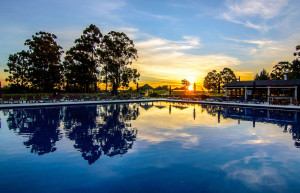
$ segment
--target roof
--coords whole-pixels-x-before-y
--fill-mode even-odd
[[[291,79],[287,80],[264,80],[246,81],[234,81],[224,85],[223,87],[253,87],[254,81],[256,87],[262,86],[266,87],[267,86],[300,86],[300,79]]]
[[[138,89],[142,90],[153,89],[150,85],[146,84],[142,86]]]

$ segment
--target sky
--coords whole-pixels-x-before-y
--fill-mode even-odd
[[[294,57],[295,47],[300,44],[299,0],[166,0],[90,0],[86,1],[78,0],[1,0],[0,5],[0,77],[3,85],[8,74],[4,72],[9,54],[15,53],[28,48],[24,46],[25,40],[30,38],[35,32],[44,31],[57,35],[57,42],[66,51],[74,45],[74,40],[80,36],[83,30],[91,24],[97,25],[103,35],[111,31],[123,31],[133,40],[138,52],[138,58],[131,67],[137,68],[141,75],[139,81],[140,85],[147,83],[153,86],[164,85],[179,85],[182,79],[187,79],[193,84],[202,85],[207,72],[214,70],[220,71],[225,67],[230,67],[241,80],[250,80],[265,67],[269,73],[273,66],[280,61],[292,61]]]

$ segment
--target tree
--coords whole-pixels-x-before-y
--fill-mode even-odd
[[[295,51],[294,56],[298,57],[299,59],[300,57],[300,45],[297,45],[296,48],[296,53]]]
[[[37,32],[32,37],[32,39],[28,39],[25,41],[25,45],[29,46],[29,60],[30,66],[29,70],[30,70],[29,78],[32,85],[34,87],[45,92],[49,92],[60,83],[62,77],[61,70],[62,67],[60,63],[60,59],[63,52],[61,47],[56,42],[57,37],[53,34],[46,32]]]
[[[203,86],[208,90],[214,90],[215,92],[217,89],[220,94],[220,89],[222,85],[226,84],[233,81],[236,81],[236,77],[233,71],[229,68],[226,68],[226,66],[223,70],[218,73],[216,70],[214,70],[208,73],[204,80]]]
[[[221,77],[219,73],[215,70],[214,70],[210,72],[209,72],[205,78],[204,81],[203,86],[208,90],[214,90],[214,91],[218,89],[218,88],[221,83]]]
[[[274,80],[280,80],[284,79],[284,72],[289,72],[291,70],[292,66],[292,64],[290,62],[286,61],[282,61],[280,62],[274,66],[271,74],[270,75],[271,79]]]
[[[112,94],[117,95],[118,93],[117,91],[119,87],[128,88],[129,84],[132,80],[135,84],[140,75],[136,69],[132,69],[127,66],[131,65],[133,60],[137,59],[138,55],[137,56],[137,51],[134,47],[133,41],[129,39],[127,35],[122,32],[118,32],[112,31],[105,35],[102,40],[101,47],[98,53],[101,55],[101,61],[103,65],[102,69],[104,69],[105,73],[105,79],[106,83],[110,83],[112,87]]]
[[[291,69],[289,75],[288,74],[289,79],[300,79],[300,62],[298,58],[296,59],[292,62],[292,64]]]
[[[10,74],[6,80],[7,81],[9,81],[12,85],[10,86],[14,86],[22,90],[27,86],[28,86],[29,80],[29,65],[30,67],[29,58],[29,53],[26,51],[22,50],[22,51],[15,54],[13,54],[9,55],[7,66],[8,66],[8,69],[5,69],[4,71],[9,73]]]
[[[91,85],[95,88],[98,80],[98,76],[99,72],[98,68],[100,65],[97,50],[101,41],[102,35],[99,29],[95,25],[91,24],[89,27],[84,30],[82,35],[73,43],[77,44],[71,48],[67,51],[64,63],[64,71],[68,88],[71,85],[79,85],[84,87],[86,93],[90,89]]]
[[[233,81],[236,81],[236,77],[233,71],[229,68],[225,67],[220,73],[221,78],[221,82],[222,84],[226,84]]]
[[[264,69],[259,73],[261,74],[256,74],[254,78],[254,80],[270,80],[270,76],[268,72]]]
[[[183,79],[181,82],[181,84],[182,84],[184,89],[187,90],[190,85],[190,83],[187,79]]]

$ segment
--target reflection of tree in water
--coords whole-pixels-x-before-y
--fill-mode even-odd
[[[40,155],[47,153],[53,152],[56,150],[55,143],[60,139],[61,135],[58,129],[60,125],[60,120],[61,116],[60,112],[61,108],[42,108],[40,109],[18,109],[10,110],[9,112],[7,121],[9,129],[14,130],[17,134],[28,137],[28,141],[24,141],[24,145],[31,148],[31,152]]]
[[[137,129],[130,128],[131,124],[126,122],[137,118],[139,112],[135,105],[124,104],[120,105],[111,105],[95,106],[67,107],[64,110],[64,123],[68,138],[75,141],[75,148],[82,152],[83,158],[91,164],[95,162],[103,154],[109,156],[113,156],[119,154],[123,154],[132,148],[133,142],[136,138]]]
[[[207,113],[213,116],[220,115],[225,119],[227,118],[248,121],[253,121],[253,127],[255,127],[255,123],[258,122],[275,124],[282,128],[284,133],[288,133],[292,134],[292,137],[295,142],[295,147],[300,148],[300,113],[296,111],[286,111],[267,109],[257,109],[238,107],[221,107],[210,105],[201,105],[203,109],[205,109]]]

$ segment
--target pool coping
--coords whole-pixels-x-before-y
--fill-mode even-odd
[[[146,102],[176,102],[181,103],[202,104],[212,105],[231,106],[239,106],[243,107],[260,108],[284,109],[287,110],[300,110],[300,106],[289,105],[285,106],[279,105],[270,105],[265,103],[263,104],[243,103],[229,102],[225,102],[203,101],[197,101],[189,100],[173,99],[157,98],[154,98],[150,99],[141,99],[119,100],[108,100],[86,101],[73,101],[55,102],[33,103],[18,103],[2,104],[0,105],[0,109],[26,108],[37,107],[44,107],[63,106],[84,105],[105,104],[127,103]]]

